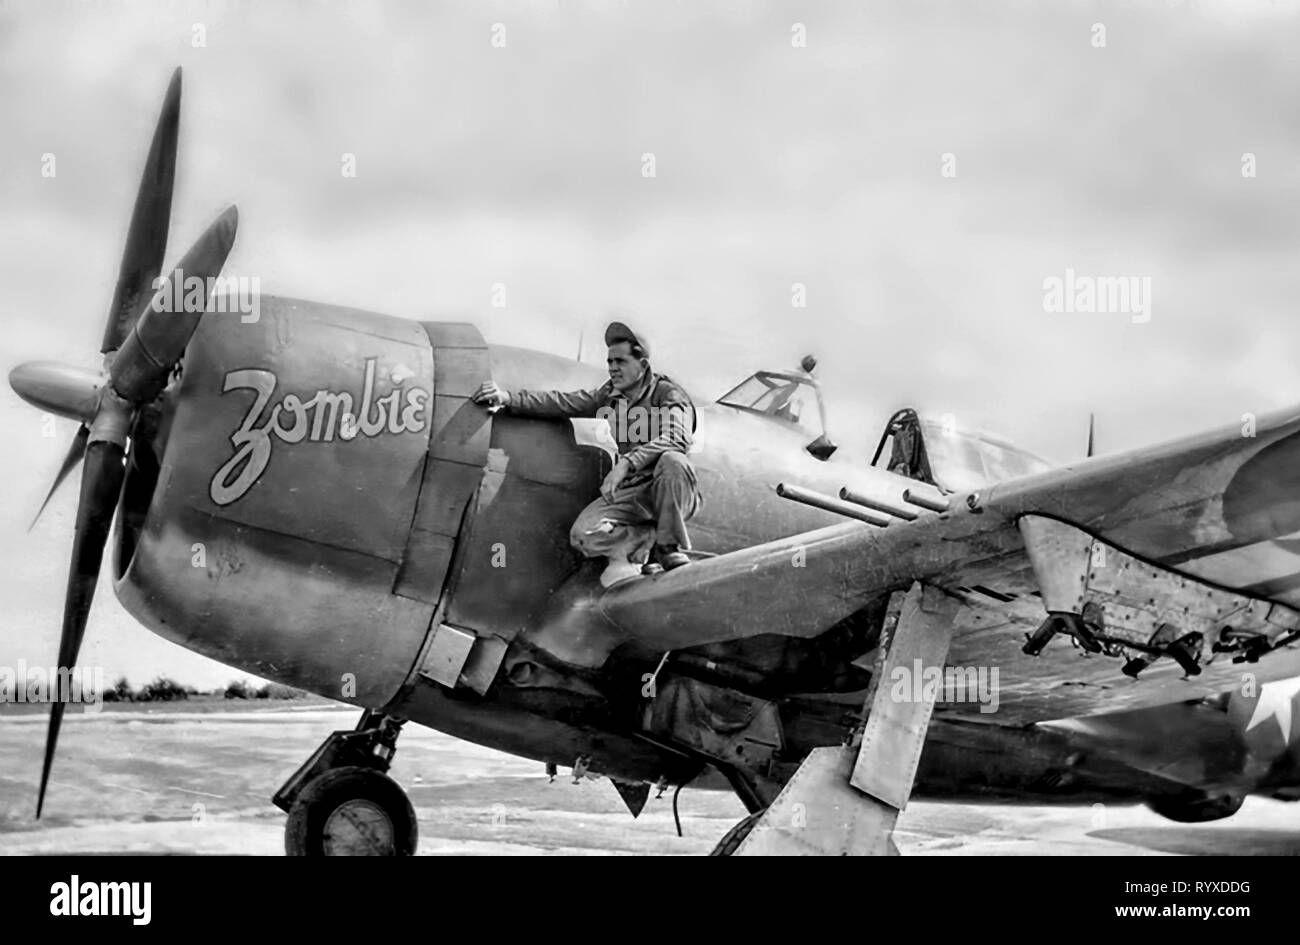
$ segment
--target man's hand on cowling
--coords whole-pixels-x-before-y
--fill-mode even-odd
[[[487,405],[491,409],[499,408],[509,404],[510,400],[510,393],[502,389],[493,381],[486,381],[476,391],[472,398],[475,403]]]
[[[613,468],[603,481],[600,490],[601,494],[607,502],[613,503],[615,493],[624,479],[631,472],[630,465],[625,459],[620,458],[615,464]]]

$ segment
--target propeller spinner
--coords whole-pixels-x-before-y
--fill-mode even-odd
[[[170,81],[140,183],[101,349],[107,360],[107,377],[47,362],[27,362],[10,372],[10,385],[21,398],[43,410],[82,422],[41,510],[79,461],[84,464],[63,613],[58,659],[59,669],[73,670],[84,635],[106,545],[123,484],[127,438],[138,409],[159,396],[197,327],[203,311],[169,312],[170,284],[198,277],[210,291],[232,248],[237,228],[237,209],[232,205],[201,235],[156,294],[152,290],[162,266],[167,240],[175,172],[182,72],[178,67]],[[56,693],[51,708],[36,814],[40,818],[66,702]]]

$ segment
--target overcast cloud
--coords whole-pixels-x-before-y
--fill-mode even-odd
[[[589,359],[609,310],[631,311],[655,338],[657,366],[713,398],[757,367],[792,367],[809,350],[820,356],[836,440],[873,442],[890,411],[907,403],[1000,433],[1061,461],[1082,454],[1089,410],[1097,411],[1099,448],[1121,450],[1300,401],[1297,252],[1300,199],[1300,25],[1294,5],[1260,4],[801,3],[300,4],[0,2],[0,266],[5,368],[41,357],[94,366],[142,160],[171,68],[186,68],[170,263],[227,203],[240,205],[240,233],[227,273],[259,276],[263,290],[424,318],[475,319],[490,339],[572,354],[584,329]],[[0,529],[7,620],[0,635],[0,664],[54,658],[76,493],[74,478],[30,535],[24,533],[74,430],[69,422],[47,439],[35,410],[0,394],[0,422],[8,448]],[[140,683],[163,670],[206,687],[236,675],[151,636],[125,615],[103,584],[82,658]],[[1152,315],[1045,313],[1043,279],[1078,274],[1151,277]],[[807,309],[791,309],[794,282],[807,285]],[[506,284],[507,308],[490,307],[492,284]],[[339,174],[343,153],[356,154],[357,177]],[[41,177],[43,154],[56,155],[57,178]],[[642,154],[655,154],[657,177],[641,177]],[[806,25],[807,48],[791,46],[794,23]],[[493,23],[505,24],[506,48],[491,46]],[[1244,153],[1255,154],[1257,177],[1242,177]],[[956,177],[939,174],[945,153],[954,157]],[[1093,46],[1096,23],[1105,25],[1105,48]]]

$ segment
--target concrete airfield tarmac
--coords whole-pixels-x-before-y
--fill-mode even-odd
[[[109,707],[99,714],[67,713],[42,821],[33,818],[46,726],[44,711],[0,711],[0,853],[18,855],[61,853],[229,854],[282,855],[284,816],[268,799],[329,732],[354,726],[356,709],[291,703],[229,703],[217,700],[185,704]],[[421,855],[653,854],[703,855],[745,812],[731,794],[684,790],[678,800],[685,837],[675,836],[670,793],[650,800],[640,818],[633,821],[608,780],[583,779],[577,785],[566,768],[550,783],[539,765],[411,725],[401,735],[392,774],[407,789],[419,818]],[[1235,817],[1213,824],[1181,826],[1139,807],[1071,808],[913,802],[902,817],[896,839],[902,853],[1007,855],[1300,854],[1300,807],[1252,797]]]

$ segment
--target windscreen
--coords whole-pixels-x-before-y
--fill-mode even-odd
[[[799,426],[814,437],[823,433],[818,405],[816,389],[809,382],[787,375],[765,372],[758,372],[719,399],[718,403],[769,416]]]

